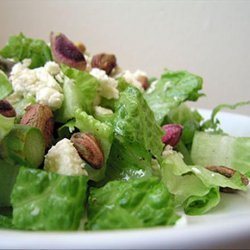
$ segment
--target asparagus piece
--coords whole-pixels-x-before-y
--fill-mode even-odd
[[[45,141],[43,135],[40,130],[37,128],[24,125],[16,124],[7,136],[3,139],[1,143],[0,158],[13,160],[15,163],[27,166],[27,167],[38,168],[42,164],[45,152]]]

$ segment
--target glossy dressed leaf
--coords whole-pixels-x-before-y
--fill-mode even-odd
[[[140,91],[133,87],[126,86],[128,87],[120,94],[120,98],[116,104],[116,110],[114,122],[115,140],[112,146],[110,155],[108,161],[107,175],[109,179],[119,179],[140,178],[140,177],[152,175],[151,162],[153,156],[159,160],[160,160],[163,147],[161,139],[163,132],[156,122],[153,114],[143,97]]]
[[[12,193],[11,200],[13,208],[13,223],[16,228],[30,230],[77,230],[79,226],[80,221],[83,216],[85,199],[86,199],[87,181],[87,176],[67,176],[59,175],[54,173],[36,169],[32,169],[21,167]]]
[[[116,113],[117,113],[114,126],[116,136],[121,142],[125,142],[136,143],[143,146],[150,153],[157,158],[160,159],[163,146],[161,139],[164,133],[160,127],[156,122],[154,118],[154,114],[147,104],[141,92],[137,89],[133,87],[127,87],[125,91],[121,93],[121,95],[116,107]]]
[[[250,138],[244,137],[232,137],[232,136],[216,134],[204,132],[196,132],[194,138],[192,147],[191,154],[192,161],[196,164],[203,166],[207,166],[211,165],[220,166],[220,165],[232,168],[239,171],[244,174],[248,175],[250,178]]]
[[[108,180],[122,179],[126,180],[132,178],[140,178],[146,176],[151,176],[152,174],[151,164],[152,158],[151,154],[140,145],[135,143],[131,143],[127,141],[120,142],[119,140],[115,139],[112,145],[110,153],[107,164],[107,171],[106,173]]]
[[[126,181],[112,181],[108,183],[103,187],[99,188],[91,188],[90,193],[87,212],[88,216],[88,221],[87,228],[90,230],[118,229],[150,227],[164,225],[174,225],[178,217],[175,211],[173,197],[168,191],[158,178],[154,177],[149,178],[143,178]]]
[[[165,116],[174,108],[178,106],[182,103],[188,100],[192,101],[196,101],[202,94],[199,92],[202,88],[202,83],[203,81],[201,77],[197,76],[186,71],[175,71],[177,72],[170,71],[166,71],[156,83],[151,85],[151,86],[144,96],[148,103],[148,104],[153,111],[156,119],[159,124],[161,124]]]
[[[220,200],[219,187],[229,187],[234,189],[246,191],[246,187],[242,184],[240,176],[238,173],[232,178],[228,178],[224,176],[217,173],[212,172],[198,165],[194,166],[190,166],[185,164],[180,154],[173,151],[165,156],[161,166],[162,175],[162,179],[171,193],[175,195],[175,201],[177,206],[183,206],[186,213],[192,215],[200,215],[206,213],[218,204]]]

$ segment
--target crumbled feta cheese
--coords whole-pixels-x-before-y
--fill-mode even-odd
[[[85,164],[87,163],[83,160],[82,160],[77,151],[70,140],[65,138],[60,141],[54,146],[50,149],[45,157],[45,162],[44,166],[45,170],[58,173],[58,174],[65,175],[71,175],[69,176],[78,175],[88,175],[85,169]]]
[[[132,85],[139,89],[139,90],[144,91],[144,90],[141,83],[138,79],[139,79],[139,77],[143,76],[147,77],[147,74],[145,72],[138,70],[137,70],[133,73],[131,73],[131,72],[127,70],[123,72],[121,76],[127,81],[125,82],[127,82]]]
[[[201,174],[201,172],[198,168],[194,167],[192,167],[192,171],[197,174]]]
[[[53,88],[48,87],[44,87],[39,90],[36,95],[36,100],[38,103],[47,105],[53,110],[57,109],[57,107],[60,107],[62,103],[61,98],[61,93],[60,93],[56,90]]]
[[[14,92],[13,94],[21,98],[25,96],[33,96],[36,98],[36,102],[41,104],[45,104],[49,106],[53,110],[59,109],[61,106],[64,98],[62,89],[59,83],[55,80],[56,76],[63,74],[61,73],[59,65],[54,62],[47,62],[44,67],[41,67],[33,69],[28,68],[31,63],[31,59],[24,59],[22,62],[15,64],[10,74],[10,79]]]
[[[108,76],[104,70],[101,70],[97,68],[93,68],[89,73],[100,81],[100,87],[99,92],[100,96],[104,97],[108,99],[118,99],[119,97],[119,92],[117,88],[118,84],[117,80],[114,79]]]
[[[61,71],[59,65],[57,63],[50,61],[52,62],[47,62],[44,67],[45,67],[46,71],[50,74],[55,76],[56,75],[60,73]]]
[[[100,106],[95,106],[95,114],[98,115],[109,115],[113,114],[113,111],[110,109],[104,108]]]

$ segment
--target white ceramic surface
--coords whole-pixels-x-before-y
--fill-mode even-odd
[[[221,204],[206,215],[202,216],[186,216],[174,227],[162,227],[147,229],[119,231],[93,232],[75,232],[65,233],[6,231],[0,231],[0,248],[29,249],[84,249],[139,249],[202,249],[250,249],[250,190],[246,193],[230,194],[223,194]],[[222,113],[217,116],[221,119],[222,126],[227,132],[237,136],[250,136],[250,117],[227,113]],[[210,112],[207,110],[201,110],[204,116],[208,117]]]

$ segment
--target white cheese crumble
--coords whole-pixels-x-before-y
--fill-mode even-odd
[[[197,174],[201,174],[201,172],[198,168],[194,167],[192,167],[192,171]]]
[[[138,79],[142,76],[147,77],[147,74],[144,72],[140,70],[137,70],[133,73],[127,70],[125,71],[120,75],[127,81],[125,82],[127,82],[132,85],[139,89],[139,90],[143,92],[144,90],[141,83]]]
[[[23,61],[18,63],[14,65],[10,74],[10,79],[14,92],[13,94],[20,97],[20,99],[26,96],[34,96],[37,103],[47,105],[53,110],[59,109],[61,107],[64,97],[62,89],[59,83],[54,79],[59,76],[62,78],[62,73],[60,69],[59,65],[54,62],[47,62],[44,67],[41,67],[33,69],[28,68],[31,63],[31,59],[24,59]]]
[[[104,108],[100,106],[95,106],[95,114],[98,115],[109,115],[113,114],[113,111],[110,109]]]
[[[108,76],[104,70],[101,70],[97,68],[93,68],[90,72],[90,74],[100,81],[100,87],[99,92],[100,96],[104,97],[108,99],[118,99],[119,97],[119,92],[117,88],[118,84],[117,80]]]
[[[60,141],[54,146],[50,149],[45,157],[44,169],[48,171],[55,172],[62,175],[67,175],[71,176],[76,175],[88,175],[85,169],[86,162],[80,157],[77,151],[70,140],[65,138]]]

